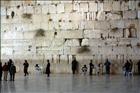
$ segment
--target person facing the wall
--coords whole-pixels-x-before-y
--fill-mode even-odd
[[[82,70],[82,71],[85,76],[87,72],[87,68],[88,69],[86,65],[84,65],[81,70]]]
[[[2,63],[0,61],[0,82],[2,79]]]
[[[110,66],[111,64],[107,58],[105,63],[104,63],[106,71],[106,74],[110,74]]]
[[[72,63],[72,73],[75,74],[78,68],[78,63],[75,57],[74,56]]]
[[[10,69],[10,81],[14,81],[15,79],[16,67],[14,64],[15,63],[12,63]]]
[[[28,70],[29,64],[26,59],[23,65],[24,67],[24,76],[29,75]]]
[[[50,75],[50,64],[49,60],[47,60],[46,73],[49,78]]]
[[[92,60],[90,60],[89,67],[89,75],[92,75],[93,73],[94,66],[92,62]]]

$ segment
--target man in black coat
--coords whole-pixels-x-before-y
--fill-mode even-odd
[[[28,73],[29,75],[28,70],[29,65],[26,59],[24,65],[23,63],[24,69],[24,76],[28,75]]]
[[[138,63],[137,62],[138,68],[138,73],[140,76],[140,59]]]
[[[0,61],[0,82],[2,79],[2,63]]]
[[[92,60],[90,60],[89,67],[89,75],[92,75],[93,70],[94,66],[92,62]]]
[[[77,70],[78,68],[78,63],[76,59],[75,57],[72,62],[72,71],[74,75]]]
[[[111,64],[107,58],[106,61],[104,65],[105,65],[106,73],[106,74],[110,74],[110,66]]]
[[[49,60],[46,61],[48,62],[46,68],[46,73],[49,78],[50,74],[50,64]]]

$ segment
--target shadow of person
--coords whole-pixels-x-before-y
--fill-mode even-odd
[[[48,91],[50,91],[51,85],[50,78],[47,78],[46,81],[46,87]]]
[[[28,90],[29,86],[28,82],[28,78],[24,78],[24,89],[27,90]]]
[[[9,89],[10,93],[16,93],[16,91],[15,82],[9,82]]]

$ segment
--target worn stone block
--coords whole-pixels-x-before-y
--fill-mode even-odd
[[[56,13],[56,6],[53,4],[49,4],[49,13]]]
[[[138,17],[140,20],[140,11],[138,11]]]
[[[64,5],[64,9],[66,13],[68,13],[72,12],[73,8],[73,7],[72,3],[67,3],[65,4]]]
[[[127,11],[129,8],[129,3],[128,2],[122,1],[121,6],[121,11]]]
[[[123,18],[126,19],[135,19],[137,15],[136,12],[137,11],[124,11],[123,14]]]
[[[49,11],[49,6],[47,5],[43,5],[42,8],[42,14],[47,14]]]
[[[135,10],[136,8],[136,1],[131,0],[127,3],[129,3],[129,10]]]
[[[105,20],[106,15],[105,12],[101,11],[99,11],[97,15],[97,20]]]
[[[88,12],[88,3],[80,3],[80,12]]]
[[[126,21],[122,20],[113,20],[115,21],[110,21],[111,27],[112,28],[118,27],[119,28],[124,28],[125,26],[124,22]]]
[[[103,3],[98,3],[97,7],[98,5],[98,11],[103,11],[104,9]]]
[[[120,1],[113,1],[112,7],[113,9],[111,10],[116,11],[120,11],[121,10],[121,6]]]
[[[89,3],[89,11],[92,12],[96,12],[98,8],[97,3],[93,2]]]
[[[64,4],[60,3],[62,4],[57,4],[57,13],[63,13],[64,11]]]
[[[94,21],[94,29],[97,30],[106,30],[110,28],[110,23],[107,21]]]
[[[101,36],[100,37],[101,32],[98,30],[85,30],[84,33],[84,38],[100,38]]]
[[[112,9],[112,1],[105,1],[103,5],[103,11],[111,11]]]

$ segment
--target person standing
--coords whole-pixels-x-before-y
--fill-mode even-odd
[[[24,76],[29,75],[28,70],[29,64],[26,59],[23,65],[24,67]]]
[[[129,61],[130,65],[129,74],[131,77],[132,75],[133,63],[131,59]]]
[[[82,71],[84,75],[86,75],[87,69],[88,69],[86,65],[85,64],[82,68]]]
[[[125,71],[125,76],[128,76],[129,74],[131,65],[129,61],[127,59],[127,61],[124,65],[123,67]]]
[[[49,78],[50,74],[50,64],[49,60],[46,61],[48,62],[46,68],[46,73]]]
[[[111,64],[108,59],[107,59],[104,65],[105,65],[106,73],[106,74],[110,74],[110,66]]]
[[[9,64],[5,63],[2,69],[3,69],[4,75],[4,80],[7,81],[8,71],[9,70],[8,65]]]
[[[92,62],[92,60],[90,60],[89,67],[89,75],[92,75],[93,74],[93,70],[94,66]]]
[[[15,79],[16,67],[14,64],[15,63],[12,63],[10,69],[10,81],[14,81]]]
[[[140,76],[140,59],[137,64],[138,66],[138,73]]]
[[[75,57],[72,62],[72,73],[75,74],[77,70],[78,66],[78,63]]]
[[[2,79],[2,63],[0,61],[0,82]]]

